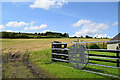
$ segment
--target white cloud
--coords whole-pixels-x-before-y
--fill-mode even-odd
[[[39,26],[35,26],[25,27],[24,30],[34,30],[46,28],[48,26],[46,24],[42,24]]]
[[[89,20],[84,20],[82,19],[73,24],[73,27],[80,27],[80,30],[76,32],[75,33],[73,36],[79,36],[92,35],[90,36],[97,34],[103,34],[103,30],[107,30],[109,27],[109,25],[104,23],[96,23]]]
[[[12,30],[8,30],[5,32],[14,32]]]
[[[67,1],[65,0],[37,0],[31,5],[29,6],[32,8],[41,8],[47,10],[49,10],[51,8],[59,8],[63,6],[63,5],[67,3]]]
[[[48,26],[45,24],[41,24],[40,27],[40,29],[45,28]]]
[[[118,26],[118,22],[117,21],[112,24],[114,26]]]
[[[24,30],[28,30],[28,27],[25,27]]]
[[[39,32],[42,33],[50,32],[54,32],[59,33],[57,32],[61,33],[65,33],[63,32],[56,31],[50,30],[46,30]]]
[[[94,37],[99,38],[106,38],[106,37],[110,38],[111,37],[107,36],[107,34],[95,34]]]
[[[43,31],[39,33],[42,33],[51,32],[49,31],[51,30],[45,30]]]
[[[8,22],[6,25],[6,26],[11,27],[20,27],[27,26],[29,24],[24,22],[10,21],[12,22]]]
[[[5,29],[4,25],[0,25],[0,30]]]
[[[42,24],[39,26],[34,26],[35,22],[33,21],[29,23],[23,22],[11,21],[7,23],[6,26],[13,27],[25,27],[24,30],[35,30],[40,29],[48,27],[47,26],[46,24]]]
[[[7,30],[5,31],[8,32],[19,32],[19,31]]]
[[[33,20],[30,24],[29,22],[30,25],[34,25],[35,23]]]
[[[6,32],[13,32],[20,33],[18,32],[25,33],[35,33],[35,32],[23,31],[19,31],[7,30],[3,30]]]
[[[17,31],[9,30],[4,30],[2,31],[9,32],[19,32],[21,31]]]
[[[82,25],[87,24],[92,22],[88,20],[84,20],[82,19],[73,24],[73,27],[80,27]]]

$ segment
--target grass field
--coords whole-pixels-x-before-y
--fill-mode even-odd
[[[51,45],[51,42],[54,41],[59,41],[64,43],[68,42],[72,42],[72,41],[77,39],[75,38],[52,38],[50,39],[1,39],[0,42],[2,42],[2,51],[5,52],[14,52],[21,51],[22,52],[26,50],[32,51],[35,50],[33,51],[38,50],[49,49]],[[110,39],[81,39],[79,40],[88,41],[107,41]]]
[[[30,53],[30,58],[31,62],[36,63],[37,66],[38,64],[38,66],[48,70],[51,74],[53,74],[58,78],[106,78],[108,77],[98,75],[96,74],[88,73],[84,71],[75,69],[70,67],[72,66],[68,63],[59,62],[55,62],[52,64],[50,64],[51,59],[50,54],[51,56],[50,51],[50,49],[47,50],[38,51],[34,51]],[[88,70],[100,72],[109,74],[116,75],[117,77],[118,73],[118,69],[109,68],[101,67],[98,66],[98,67],[91,65],[87,65],[85,69]],[[107,62],[92,61],[88,61],[90,62],[98,64],[106,65],[111,66],[116,66],[116,64]],[[92,54],[96,54],[97,53],[93,51],[89,52]],[[107,53],[103,52],[101,53],[104,54],[108,55]],[[109,55],[114,55],[113,53],[109,53]],[[98,54],[101,54],[99,51]],[[35,57],[37,58],[34,58]]]
[[[99,78],[114,79],[112,78],[103,76],[86,72],[81,70],[78,70],[70,67],[72,66],[68,63],[58,62],[54,62],[53,64],[49,64],[51,63],[51,51],[50,46],[51,48],[51,42],[53,41],[70,42],[77,39],[61,38],[54,38],[50,39],[4,39],[0,40],[2,42],[2,46],[3,56],[9,54],[13,55],[11,54],[15,53],[19,55],[17,59],[14,55],[15,58],[11,57],[13,58],[7,59],[10,60],[12,61],[11,62],[8,61],[7,63],[3,64],[3,66],[5,77],[14,78],[14,77],[23,78],[27,78],[29,75],[29,78],[41,77],[44,76],[44,78],[79,78]],[[106,73],[114,75],[118,75],[118,69],[114,69],[110,68],[99,67],[88,65],[87,65],[85,69],[94,71]],[[25,60],[20,58],[24,58],[25,57],[20,55],[28,54],[29,52],[29,56],[28,61],[33,65],[31,69],[30,64],[29,66],[21,62]],[[112,66],[116,66],[116,64],[101,62],[95,61],[91,61],[89,62],[96,63]],[[80,40],[89,41],[107,41],[110,39],[82,39]],[[92,51],[89,53],[94,54],[104,54],[108,55],[107,53],[103,52],[96,52]],[[114,55],[116,54],[110,53],[108,54],[110,55]],[[16,61],[14,63],[12,60]],[[23,72],[23,74],[19,74],[22,72]],[[18,66],[21,66],[22,67],[18,67]],[[16,68],[15,64],[17,66]],[[31,72],[34,71],[36,72]],[[38,75],[39,74],[41,75]]]

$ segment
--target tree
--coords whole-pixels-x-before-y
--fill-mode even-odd
[[[41,33],[42,37],[44,34],[45,33]]]
[[[93,38],[90,36],[86,35],[85,38]]]
[[[77,38],[75,35],[73,38]]]
[[[63,36],[64,37],[69,37],[69,34],[68,33],[64,33]]]
[[[37,34],[40,35],[40,33]]]
[[[88,34],[87,36],[86,34],[85,38],[89,38]]]
[[[83,36],[80,37],[83,38]]]
[[[97,37],[93,37],[96,39],[97,39]]]
[[[36,34],[38,33],[33,33]]]
[[[10,38],[10,36],[9,32],[2,32],[2,38]]]

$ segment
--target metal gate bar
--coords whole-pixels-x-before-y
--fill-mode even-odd
[[[111,75],[103,73],[96,72],[87,70],[81,70],[89,73],[90,73],[98,74],[99,75],[112,77],[116,78],[120,78],[120,76]],[[64,67],[73,68],[73,67],[64,66]]]
[[[115,68],[120,69],[120,67],[109,66],[97,64],[87,63],[90,65],[100,66],[104,67]]]
[[[55,44],[76,44],[89,43],[100,43],[107,42],[107,43],[111,42],[115,42],[120,43],[120,40],[114,40],[110,41],[98,41],[86,42],[77,42],[65,43],[52,43]]]
[[[89,56],[89,58],[94,58],[105,59],[113,59],[120,60],[120,58],[114,58],[102,57],[95,57]]]
[[[85,71],[91,73],[97,74],[105,76],[113,77],[118,78],[120,78],[119,76],[116,76],[108,74],[101,73],[92,71],[84,70],[81,71]]]

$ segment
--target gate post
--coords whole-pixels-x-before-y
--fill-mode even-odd
[[[119,67],[119,58],[117,61],[117,67]],[[119,52],[116,53],[117,57],[118,59],[119,57]],[[116,50],[119,50],[119,47],[117,47]]]
[[[103,50],[104,48],[104,41],[103,43]]]
[[[52,53],[53,43],[51,43],[51,65],[53,62],[52,57]]]

